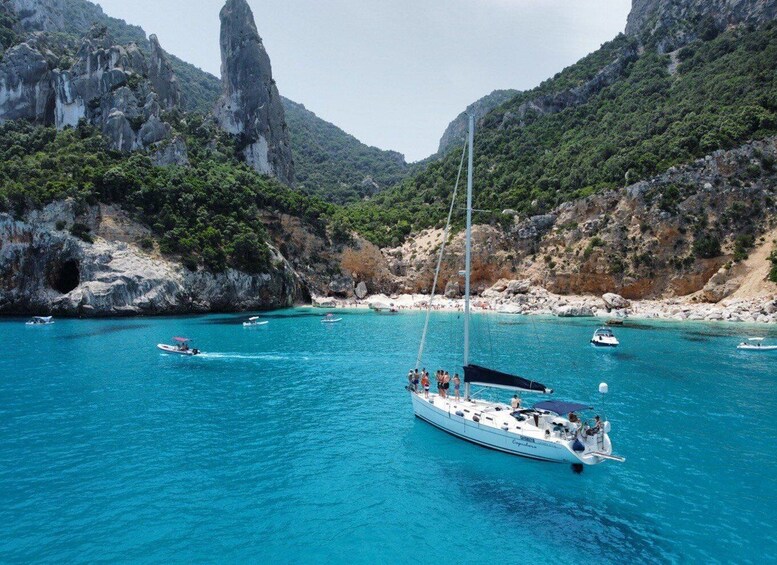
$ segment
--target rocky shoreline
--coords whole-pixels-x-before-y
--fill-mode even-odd
[[[777,323],[777,295],[766,295],[761,297],[742,299],[727,299],[715,304],[696,302],[690,297],[684,297],[648,300],[627,300],[617,294],[607,293],[601,296],[558,295],[524,281],[501,281],[480,295],[472,298],[472,309],[477,312],[491,312],[503,314],[556,316],[561,317],[591,317],[605,320],[644,319],[660,319],[674,321],[720,321],[750,323]],[[429,296],[420,294],[383,295],[379,294],[360,299],[356,298],[347,299],[313,296],[312,305],[324,308],[378,308],[393,306],[400,310],[422,310],[428,308]],[[464,299],[439,296],[432,302],[436,311],[464,311]]]

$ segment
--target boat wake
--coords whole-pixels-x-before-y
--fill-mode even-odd
[[[270,361],[308,360],[308,357],[296,358],[288,355],[270,354],[255,354],[243,353],[221,352],[204,352],[197,356],[202,359],[225,360],[247,360]]]

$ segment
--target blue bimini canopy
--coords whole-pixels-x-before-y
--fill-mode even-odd
[[[563,415],[581,410],[591,409],[592,407],[587,405],[571,402],[552,400],[544,401],[534,404],[533,408],[539,410],[547,410],[560,415]]]

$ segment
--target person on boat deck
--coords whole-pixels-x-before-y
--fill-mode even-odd
[[[455,396],[455,400],[460,400],[460,384],[461,382],[458,373],[455,373],[453,379],[454,388]]]
[[[442,371],[437,369],[436,374],[436,382],[437,392],[440,397],[444,396],[443,395],[442,388]]]
[[[421,379],[421,383],[423,387],[425,396],[425,398],[429,398],[430,381],[427,373],[424,371],[423,375]]]
[[[586,431],[587,435],[592,436],[593,436],[600,432],[602,428],[601,423],[600,416],[596,414],[594,421],[594,426],[593,426]]]
[[[570,423],[574,424],[578,424],[580,423],[580,419],[579,418],[575,413],[571,412],[568,415],[568,419]]]
[[[418,387],[420,380],[420,375],[418,369],[416,368],[413,374],[413,378],[412,382],[413,386],[413,390],[417,392],[418,391]]]
[[[451,378],[449,373],[446,371],[444,371],[443,376],[442,384],[443,388],[443,395],[446,399],[447,397],[447,392],[450,386],[450,382]]]
[[[415,391],[414,382],[414,373],[412,369],[408,372],[407,378],[408,382],[408,387],[410,391]]]
[[[521,401],[518,395],[514,395],[511,401],[511,406],[513,410],[517,410],[520,409],[521,405]]]

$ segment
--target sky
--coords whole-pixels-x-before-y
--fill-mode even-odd
[[[623,32],[632,0],[248,0],[272,63],[273,76],[282,95],[305,105],[308,109],[369,145],[402,152],[410,162],[422,159],[437,151],[439,140],[448,124],[469,104],[496,89],[530,89]],[[143,27],[147,34],[156,33],[164,50],[220,77],[219,17],[224,0],[99,0],[106,14]]]

